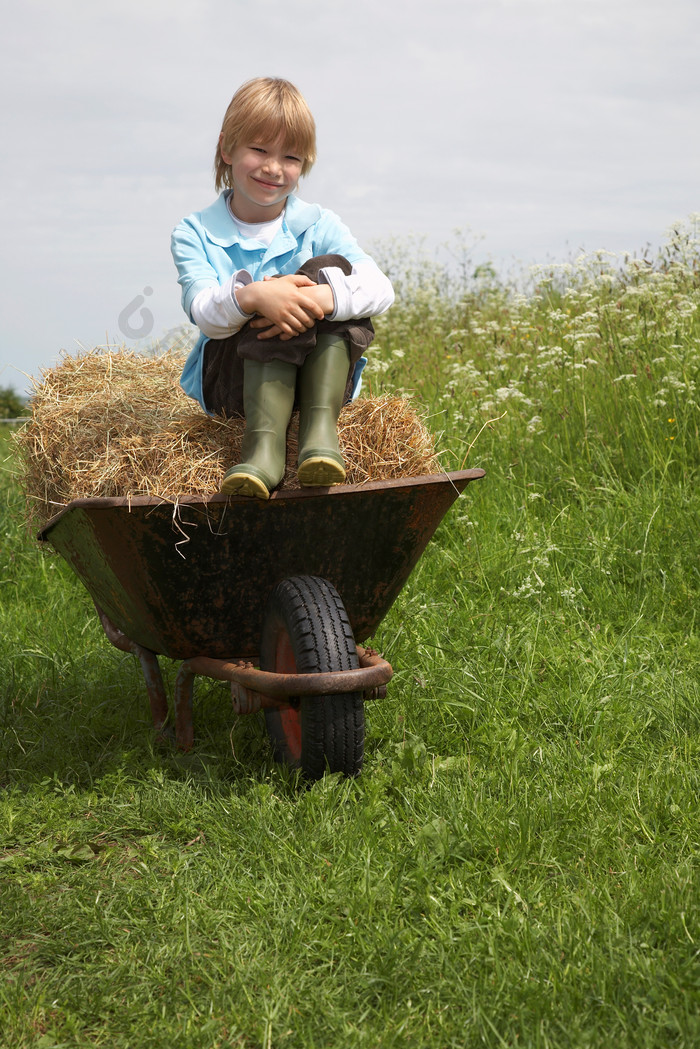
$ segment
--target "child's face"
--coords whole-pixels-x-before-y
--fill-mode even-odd
[[[231,168],[233,191],[232,207],[235,215],[245,222],[260,222],[273,219],[281,213],[288,197],[295,189],[301,173],[303,158],[291,151],[281,136],[273,142],[253,140],[236,146],[230,155],[222,150],[223,161]]]

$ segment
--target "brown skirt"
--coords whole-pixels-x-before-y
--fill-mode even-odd
[[[249,321],[237,333],[221,340],[208,340],[203,349],[203,394],[206,407],[210,412],[230,417],[243,415],[243,368],[245,358],[261,361],[276,359],[301,366],[316,344],[317,334],[333,334],[346,340],[349,348],[350,362],[345,400],[349,400],[352,392],[355,365],[374,339],[374,331],[370,318],[345,321],[320,320],[311,328],[289,340],[274,339],[258,340],[258,329],[251,329]],[[352,266],[343,256],[330,254],[309,259],[297,272],[317,282],[320,269],[327,267],[338,267],[348,276],[352,271]]]

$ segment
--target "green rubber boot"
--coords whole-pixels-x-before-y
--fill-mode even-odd
[[[241,463],[227,470],[220,491],[227,495],[245,495],[267,500],[271,491],[281,480],[284,474],[286,459],[286,433],[294,402],[297,369],[296,365],[274,359],[263,362],[245,359],[244,365],[243,399],[246,425],[241,448]]]
[[[337,421],[342,406],[350,365],[349,351],[346,342],[336,336],[320,335],[314,348],[300,369],[298,382],[300,418],[299,429],[298,476],[300,483],[305,486],[325,486],[343,483],[347,475],[338,442]]]

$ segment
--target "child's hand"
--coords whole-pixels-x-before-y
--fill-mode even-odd
[[[332,313],[335,305],[333,294],[330,286],[325,284],[321,285],[313,284],[306,289],[306,293],[311,296],[322,309],[324,317]],[[249,323],[252,328],[262,329],[257,339],[264,340],[278,336],[283,342],[295,336],[284,332],[282,328],[265,317],[259,317]],[[317,319],[323,319],[316,315],[308,326],[310,328]],[[271,280],[266,276],[265,280]]]
[[[245,312],[259,314],[251,323],[251,327],[264,329],[257,338],[267,339],[277,335],[283,339],[292,338],[311,327],[333,309],[333,299],[330,287],[317,285],[306,276],[295,274],[257,282],[237,290],[236,294],[240,306]]]

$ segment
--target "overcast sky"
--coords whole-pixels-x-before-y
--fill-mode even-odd
[[[568,259],[582,250],[636,251],[662,242],[668,226],[700,209],[700,8],[698,0],[298,0],[99,0],[2,0],[0,59],[3,107],[0,176],[2,243],[0,386],[28,387],[22,372],[36,374],[67,352],[109,341],[136,345],[130,334],[159,335],[184,321],[169,246],[170,231],[183,216],[213,201],[212,158],[223,114],[236,87],[254,75],[279,75],[293,80],[305,94],[318,124],[319,161],[299,193],[338,212],[365,248],[410,235],[426,236],[430,245],[453,240],[458,229],[478,260],[491,259],[500,269]]]

